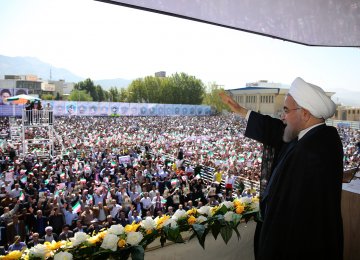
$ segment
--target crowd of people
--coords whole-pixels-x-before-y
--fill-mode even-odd
[[[241,118],[231,114],[222,116],[200,117],[60,117],[55,119],[54,126],[59,138],[55,145],[62,150],[62,154],[48,158],[39,158],[35,151],[31,151],[23,158],[18,157],[18,147],[4,144],[0,151],[0,222],[0,244],[9,251],[47,241],[67,239],[73,236],[75,232],[82,231],[91,234],[117,223],[124,225],[139,221],[147,216],[157,217],[166,214],[172,215],[176,210],[184,210],[205,205],[216,205],[225,200],[232,200],[237,197],[258,195],[255,187],[260,178],[262,145],[244,136],[246,122]],[[347,164],[360,163],[354,147],[360,136],[359,130],[347,129],[339,129],[344,143]],[[24,133],[34,139],[45,134],[40,128]],[[1,133],[9,134],[7,118],[0,119]],[[212,179],[206,179],[203,175],[204,169],[212,169]],[[244,187],[243,180],[250,181],[254,186]]]

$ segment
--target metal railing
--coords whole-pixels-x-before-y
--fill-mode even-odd
[[[35,125],[40,125],[47,124],[52,125],[54,121],[54,117],[53,112],[52,110],[23,110],[22,113],[23,124],[24,126]]]

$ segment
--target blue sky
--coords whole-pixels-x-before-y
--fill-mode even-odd
[[[228,89],[242,87],[248,82],[262,80],[290,84],[295,77],[299,76],[330,91],[338,88],[360,91],[360,48],[338,48],[310,47],[238,31],[181,19],[88,0],[0,0],[0,54],[8,56],[26,56],[35,57],[56,67],[65,68],[82,77],[89,77],[93,80],[111,78],[120,78],[131,79],[152,75],[157,71],[164,70],[168,75],[177,72],[184,72],[201,79],[205,84],[214,82]]]

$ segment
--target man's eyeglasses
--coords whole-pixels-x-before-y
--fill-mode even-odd
[[[286,107],[283,108],[283,113],[286,114],[288,114],[292,111],[302,109],[301,107],[293,108],[295,109],[290,109]]]

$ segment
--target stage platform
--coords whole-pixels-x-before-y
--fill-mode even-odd
[[[169,243],[162,248],[161,249],[159,240],[154,241],[149,247],[145,254],[145,260],[187,260],[191,259],[200,260],[216,260],[220,259],[227,260],[254,260],[253,247],[253,240],[256,224],[253,220],[246,223],[241,223],[239,226],[239,230],[241,237],[239,241],[235,233],[234,233],[227,246],[220,235],[220,233],[216,241],[211,233],[208,235],[205,242],[205,251],[201,246],[196,238],[193,239],[183,244],[177,244]],[[183,235],[184,239],[185,235]]]

